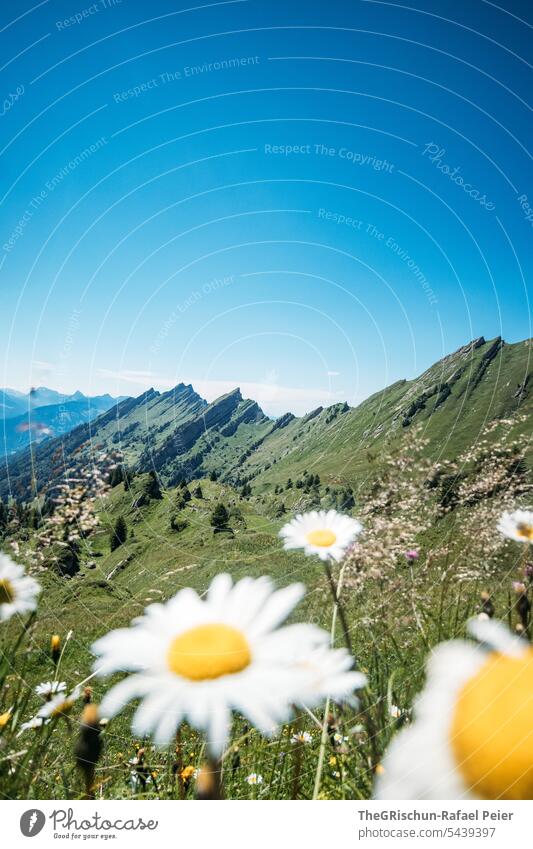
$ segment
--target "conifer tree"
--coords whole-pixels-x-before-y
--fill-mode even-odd
[[[110,534],[110,550],[114,551],[127,540],[127,526],[123,516],[119,515]]]
[[[221,529],[226,527],[228,523],[229,519],[229,515],[227,509],[223,504],[219,503],[215,508],[211,516],[211,525],[216,529]]]

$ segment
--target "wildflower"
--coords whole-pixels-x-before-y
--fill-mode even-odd
[[[533,722],[531,708],[533,697],[533,649],[523,640],[512,635],[500,622],[472,620],[468,628],[481,645],[460,641],[445,642],[435,650],[429,661],[426,687],[416,703],[414,723],[395,737],[384,759],[385,774],[376,783],[375,796],[379,799],[527,799],[533,798]]]
[[[5,727],[8,723],[11,716],[12,710],[12,708],[10,708],[5,712],[0,714],[0,729]]]
[[[57,718],[62,716],[66,716],[70,713],[76,702],[80,697],[81,693],[81,689],[78,685],[68,696],[60,693],[47,702],[39,711],[37,716],[42,718],[49,719]]]
[[[403,712],[397,705],[391,704],[389,710],[389,714],[391,718],[397,719],[401,717]]]
[[[181,779],[185,782],[189,782],[191,779],[196,777],[198,773],[197,769],[190,765],[188,765],[181,770],[180,775]]]
[[[86,705],[82,713],[78,739],[74,750],[76,763],[84,778],[86,796],[93,798],[93,786],[96,766],[102,750],[101,733],[97,706],[91,703]]]
[[[405,552],[405,558],[410,562],[416,561],[419,557],[419,553],[417,549],[412,549]]]
[[[291,743],[296,744],[306,744],[308,745],[312,743],[313,739],[312,735],[308,732],[304,731],[299,731],[294,733],[291,737]]]
[[[341,746],[349,740],[348,736],[342,735],[341,733],[337,732],[333,735],[333,741],[336,746]]]
[[[152,604],[133,623],[133,627],[110,632],[92,646],[99,658],[94,669],[103,676],[123,669],[135,673],[114,686],[103,699],[101,711],[110,718],[119,713],[130,700],[140,698],[142,702],[135,714],[132,725],[134,734],[141,736],[152,735],[156,744],[167,744],[185,717],[192,726],[206,732],[211,753],[219,754],[228,740],[232,710],[238,710],[264,734],[270,734],[290,716],[293,705],[315,704],[329,695],[333,698],[350,698],[355,688],[366,684],[365,676],[351,670],[353,660],[344,649],[332,650],[328,647],[329,635],[314,625],[306,624],[278,628],[303,596],[304,587],[295,584],[275,592],[269,578],[246,578],[233,585],[229,575],[221,574],[213,580],[203,600],[191,589],[183,589],[165,604]]]
[[[524,543],[533,543],[533,511],[519,509],[512,512],[505,512],[502,516],[498,524],[498,529],[503,536]]]
[[[61,639],[59,635],[56,634],[51,636],[50,643],[50,649],[52,660],[56,665],[60,657],[61,649]]]
[[[512,584],[513,591],[517,594],[523,594],[527,592],[527,590],[524,583],[519,581],[514,581]]]
[[[297,516],[282,528],[279,535],[284,541],[284,548],[288,550],[299,548],[303,548],[306,555],[317,555],[323,560],[331,559],[340,561],[354,540],[362,530],[361,524],[357,520],[332,510],[328,511],[313,511]]]
[[[221,776],[220,769],[212,761],[204,764],[197,774],[196,779],[196,798],[202,800],[217,800],[222,798],[221,781]]]
[[[367,677],[361,672],[351,670],[353,659],[345,649],[331,650],[327,645],[323,644],[307,651],[303,648],[290,662],[293,670],[299,677],[300,694],[294,697],[294,703],[302,707],[308,707],[319,703],[328,697],[337,702],[345,701],[353,705],[357,703],[352,691],[365,687],[367,683]]]
[[[45,699],[45,701],[49,701],[53,696],[61,693],[66,690],[66,683],[57,681],[47,681],[49,682],[44,682],[36,686],[35,691],[36,693]]]
[[[494,606],[490,594],[486,591],[482,591],[480,596],[482,604],[482,611],[478,618],[492,618],[494,615]]]
[[[42,728],[44,725],[48,724],[50,720],[38,715],[31,719],[21,724],[19,734],[27,730],[33,730],[38,728]]]
[[[26,575],[23,567],[17,564],[8,556],[0,553],[0,621],[6,621],[16,614],[23,614],[35,610],[37,603],[37,597],[41,590],[39,584],[32,578]]]
[[[260,774],[254,772],[249,774],[245,779],[246,783],[250,785],[259,785],[263,783],[263,776]]]

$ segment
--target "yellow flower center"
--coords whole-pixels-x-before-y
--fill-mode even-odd
[[[517,532],[519,536],[533,543],[533,525],[525,523],[519,523],[517,526]]]
[[[11,582],[7,579],[0,579],[0,604],[9,604],[13,602],[15,598],[15,593],[14,588]]]
[[[334,544],[337,538],[335,533],[329,529],[322,529],[320,530],[313,530],[306,535],[306,539],[309,544],[320,547],[328,547]]]
[[[169,648],[167,659],[169,668],[176,674],[194,681],[206,680],[237,673],[246,668],[251,663],[251,652],[247,640],[239,630],[224,624],[206,624],[189,629],[174,639]]]
[[[533,793],[533,649],[528,649],[521,657],[514,657],[493,653],[482,667],[459,692],[451,727],[451,744],[459,770],[467,784],[478,797],[489,799],[532,799]]]

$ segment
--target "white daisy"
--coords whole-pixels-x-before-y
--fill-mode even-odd
[[[9,619],[15,614],[23,614],[35,610],[37,603],[37,597],[41,591],[38,582],[26,575],[23,567],[17,564],[6,555],[0,553],[0,621],[5,621]]]
[[[327,511],[313,511],[297,516],[282,528],[279,535],[284,541],[285,550],[303,548],[306,555],[317,555],[323,560],[331,559],[336,560],[341,560],[347,549],[362,530],[362,526],[357,520],[332,510]]]
[[[346,651],[328,649],[329,635],[314,625],[302,624],[278,628],[304,595],[304,588],[297,583],[275,592],[269,578],[246,578],[233,585],[229,575],[221,574],[213,580],[205,597],[201,599],[193,589],[183,589],[165,604],[153,604],[146,608],[145,615],[134,620],[133,627],[110,632],[93,645],[93,650],[99,657],[94,670],[103,676],[119,670],[134,672],[107,692],[101,706],[102,713],[111,718],[133,699],[142,699],[131,725],[138,736],[152,735],[156,744],[168,744],[183,719],[206,733],[213,754],[220,754],[228,738],[232,710],[238,711],[263,733],[272,734],[280,723],[288,719],[293,705],[313,704],[330,694],[332,698],[349,698],[365,678],[360,673],[349,671],[353,661]]]
[[[44,682],[36,686],[35,692],[47,701],[51,699],[55,695],[62,693],[66,690],[66,683],[57,681],[47,681],[49,682]]]
[[[503,536],[524,543],[533,543],[533,511],[518,509],[512,512],[504,512],[498,524],[498,529]]]
[[[246,783],[250,785],[258,785],[263,783],[263,775],[255,773],[250,773],[245,779]]]
[[[511,635],[503,625],[494,621],[472,620],[468,629],[479,641],[479,645],[460,640],[440,644],[429,659],[426,685],[415,706],[415,720],[409,728],[400,732],[392,742],[383,761],[384,772],[376,780],[375,795],[376,799],[533,799],[533,649],[524,641]]]
[[[82,691],[80,686],[76,686],[72,692],[68,695],[60,692],[44,704],[38,712],[37,716],[46,719],[51,719],[68,715],[81,695]]]
[[[312,735],[306,731],[299,731],[294,733],[291,737],[291,744],[303,744],[308,745],[312,743],[313,739]]]
[[[352,669],[353,659],[346,649],[330,649],[325,640],[322,644],[313,649],[308,649],[302,644],[296,648],[295,654],[291,655],[288,646],[286,659],[294,674],[298,675],[298,694],[294,699],[294,704],[304,707],[311,707],[324,701],[328,698],[337,702],[347,702],[355,706],[357,701],[353,691],[366,687],[367,679],[365,675]]]
[[[349,740],[348,736],[342,735],[341,733],[337,732],[333,735],[333,742],[337,745],[342,745],[347,742]]]
[[[391,704],[389,710],[389,716],[392,718],[397,719],[401,717],[403,712],[397,705]]]
[[[20,725],[19,734],[27,730],[41,728],[45,725],[51,721],[40,716],[36,716]]]

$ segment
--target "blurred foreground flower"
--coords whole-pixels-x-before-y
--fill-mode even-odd
[[[81,695],[81,689],[78,685],[68,696],[60,692],[48,701],[38,712],[37,716],[46,720],[68,715]]]
[[[35,610],[37,603],[37,597],[41,590],[39,584],[32,578],[26,575],[23,567],[17,564],[8,556],[0,553],[0,621],[6,621],[16,614],[23,614]]]
[[[191,589],[183,589],[165,604],[153,604],[146,608],[145,615],[134,620],[133,627],[112,631],[92,645],[94,653],[99,656],[94,669],[101,675],[127,670],[135,673],[114,686],[102,700],[101,713],[111,718],[133,699],[142,698],[132,723],[133,733],[143,736],[151,734],[156,744],[168,744],[183,719],[206,733],[210,752],[216,756],[220,755],[229,737],[232,709],[241,713],[264,734],[272,734],[278,725],[288,719],[294,706],[316,704],[329,696],[338,700],[350,700],[355,689],[366,685],[366,676],[351,670],[353,660],[345,649],[329,650],[329,635],[314,625],[299,624],[278,628],[304,595],[303,585],[295,584],[276,591],[268,578],[246,578],[233,585],[230,575],[222,574],[214,578],[204,600]]]
[[[10,707],[6,712],[0,713],[0,729],[5,727],[8,723],[11,717],[12,712],[12,708]]]
[[[503,536],[524,543],[533,543],[533,511],[518,509],[512,512],[504,512],[498,524],[498,529]]]
[[[285,550],[303,548],[306,555],[317,555],[323,560],[331,559],[336,560],[341,560],[347,549],[362,530],[362,526],[357,520],[333,510],[327,511],[312,511],[308,513],[298,515],[282,528],[279,535],[284,541]]]
[[[263,776],[259,774],[255,773],[250,773],[245,779],[246,783],[250,785],[258,785],[263,783]]]
[[[87,798],[94,798],[93,784],[94,784],[96,765],[101,754],[102,746],[101,731],[97,706],[91,703],[86,705],[83,711],[80,724],[79,732],[74,751],[77,766],[83,777],[85,785],[85,794]]]
[[[390,746],[383,761],[384,773],[377,779],[375,793],[376,799],[533,799],[533,650],[524,640],[514,637],[503,625],[492,620],[473,620],[468,628],[481,645],[458,640],[440,644],[429,660],[426,686],[415,706],[415,721],[408,729],[399,733]]]

